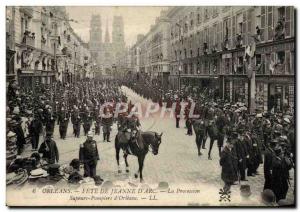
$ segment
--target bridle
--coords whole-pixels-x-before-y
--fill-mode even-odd
[[[153,144],[151,143],[149,143],[149,147],[148,151],[151,152],[152,152],[153,155],[154,153],[153,151],[154,147],[153,149]],[[158,141],[160,140],[158,139],[157,139]],[[159,144],[161,143],[160,141]]]

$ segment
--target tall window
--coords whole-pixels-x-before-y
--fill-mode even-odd
[[[292,24],[292,7],[288,6],[289,7],[285,7],[285,35],[287,36],[291,36],[292,32],[291,34]]]
[[[261,9],[261,26],[260,24],[261,30],[261,41],[264,41],[265,40],[265,36],[266,20],[266,10],[264,6],[262,6]]]
[[[218,32],[217,28],[217,24],[214,24],[213,29],[213,43],[214,47],[218,48],[217,47],[217,45],[216,47],[217,43],[217,36]]]
[[[208,18],[208,8],[205,8],[204,11],[204,20],[207,20]]]
[[[21,19],[21,35],[23,35],[25,31],[25,21],[23,17]]]
[[[282,19],[286,18],[285,17],[285,7],[282,7],[278,8],[278,16],[279,20]]]
[[[268,19],[268,40],[273,40],[273,7],[268,6],[267,9],[268,7],[268,17],[267,15]]]
[[[225,39],[228,39],[228,33],[229,33],[228,29],[229,31],[228,26],[228,19],[226,19],[225,21],[224,19],[223,28],[223,34]]]

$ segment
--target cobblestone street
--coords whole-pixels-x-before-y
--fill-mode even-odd
[[[202,151],[203,155],[199,157],[196,150],[195,137],[186,135],[186,129],[184,129],[184,120],[181,121],[179,130],[175,128],[175,120],[165,116],[163,120],[156,114],[149,118],[141,119],[142,130],[149,131],[163,132],[162,143],[159,150],[159,154],[154,156],[150,151],[145,159],[143,175],[145,182],[150,185],[156,185],[160,182],[168,182],[170,186],[180,184],[191,184],[197,186],[201,189],[203,185],[214,188],[215,195],[218,195],[218,189],[223,187],[223,183],[220,176],[221,170],[219,163],[219,158],[216,143],[213,149],[212,156],[213,160],[208,160],[207,154],[209,149]],[[97,168],[97,174],[101,176],[104,180],[108,180],[114,182],[118,181],[140,183],[133,176],[138,169],[137,157],[133,156],[128,157],[130,172],[128,175],[125,171],[124,157],[120,157],[120,168],[122,168],[122,173],[118,175],[118,169],[115,157],[114,142],[114,138],[116,134],[116,126],[114,123],[111,135],[111,143],[103,142],[102,131],[100,136],[93,137],[97,142],[100,155],[100,161]],[[74,158],[78,158],[80,143],[84,142],[85,138],[82,134],[79,139],[73,137],[72,133],[73,129],[70,123],[66,140],[59,139],[58,132],[58,127],[55,128],[54,139],[57,143],[60,154],[60,164],[67,164]],[[241,184],[250,184],[253,198],[257,200],[263,188],[264,181],[262,164],[258,170],[260,175],[253,177],[248,177],[248,182],[241,182]],[[133,103],[140,101],[144,104],[148,102],[127,88],[123,87],[123,89]],[[239,191],[240,185],[236,185],[232,187],[233,195],[239,195]],[[293,189],[291,186],[288,193],[288,199],[293,199]],[[209,145],[209,139],[206,144],[207,149]],[[294,185],[293,178],[290,184]],[[27,150],[25,154],[30,154]],[[292,169],[291,177],[294,173]]]

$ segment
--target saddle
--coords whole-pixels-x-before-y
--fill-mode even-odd
[[[141,136],[140,131],[136,131],[130,132],[124,131],[120,133],[118,133],[118,139],[120,144],[124,146],[126,146],[126,148],[125,148],[127,152],[132,154],[132,150],[131,149],[134,145],[140,149],[143,149],[144,147],[143,142],[141,142],[142,137]]]

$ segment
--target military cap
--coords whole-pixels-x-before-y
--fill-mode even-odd
[[[15,137],[16,135],[14,132],[10,131],[9,131],[7,135],[8,138]]]
[[[49,131],[47,131],[46,134],[47,137],[52,137],[53,133]]]

